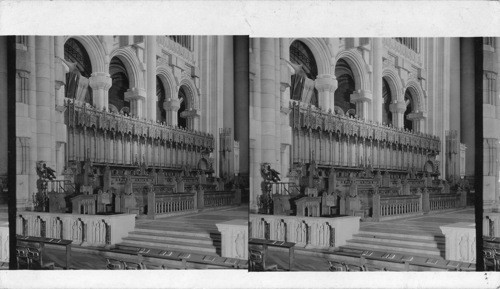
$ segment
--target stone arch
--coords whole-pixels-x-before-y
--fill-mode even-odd
[[[406,90],[410,90],[411,94],[413,98],[414,105],[414,109],[413,112],[419,112],[424,110],[423,103],[424,103],[424,99],[425,94],[422,88],[420,83],[416,80],[414,79],[410,79],[407,83],[405,89],[402,91],[406,92]]]
[[[404,92],[404,88],[403,83],[401,79],[395,69],[391,68],[384,68],[383,73],[382,71],[382,76],[387,82],[391,91],[391,92],[395,94],[395,99],[391,99],[392,103],[396,100],[402,100],[403,98]],[[391,97],[393,96],[392,94]]]
[[[158,66],[156,70],[156,74],[160,79],[165,90],[166,94],[166,99],[171,98],[175,96],[176,97],[177,96],[178,86],[174,76],[168,67],[161,65],[163,66]]]
[[[144,88],[144,80],[142,76],[143,75],[142,70],[140,67],[140,64],[136,56],[134,51],[129,47],[123,47],[125,48],[120,48],[113,51],[110,55],[110,60],[114,57],[118,57],[124,64],[127,71],[130,83],[130,88]],[[108,73],[109,73],[109,68],[107,69]]]
[[[198,91],[194,83],[191,79],[185,78],[180,81],[179,88],[177,91],[175,95],[178,95],[179,89],[183,86],[187,95],[188,104],[187,109],[189,110],[194,109],[198,109],[199,105],[198,101],[199,95]]]
[[[318,71],[318,77],[322,75],[334,75],[334,65],[331,64],[331,56],[329,56],[328,51],[330,51],[328,45],[325,40],[318,38],[291,38],[289,44],[290,45],[297,40],[303,42],[311,51],[315,59]]]
[[[370,81],[367,66],[361,54],[354,49],[349,49],[351,50],[346,50],[339,52],[336,59],[336,64],[340,59],[344,59],[349,65],[353,73],[354,78],[355,82],[355,87],[356,91],[364,90],[365,91],[369,91],[370,85]]]
[[[67,36],[64,40],[64,44],[68,39],[72,38],[78,41],[82,44],[86,51],[89,56],[92,67],[92,73],[99,72],[108,72],[108,64],[109,60],[106,56],[105,48],[101,41],[95,36]]]

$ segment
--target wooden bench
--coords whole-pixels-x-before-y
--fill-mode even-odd
[[[17,241],[18,246],[22,246],[27,247],[31,246],[24,244],[40,244],[36,247],[40,249],[40,254],[42,254],[44,250],[45,245],[48,244],[52,245],[65,246],[66,252],[66,264],[65,269],[69,269],[70,262],[71,256],[71,248],[72,240],[68,240],[52,238],[38,237],[26,236],[16,235]]]
[[[268,252],[268,247],[270,246],[274,247],[287,248],[289,251],[289,271],[291,271],[293,267],[294,259],[294,249],[295,243],[291,242],[279,241],[262,239],[254,238],[250,238],[248,242],[250,244],[248,245],[261,246],[263,247],[263,253],[264,257],[266,257]]]

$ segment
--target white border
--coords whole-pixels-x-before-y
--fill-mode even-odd
[[[189,34],[227,35],[236,34],[250,35],[254,37],[368,37],[413,36],[417,37],[458,36],[500,36],[500,1],[442,1],[438,2],[420,1],[354,1],[350,2],[330,1],[165,1],[14,1],[0,0],[0,34],[51,35],[103,35],[134,34],[138,35]],[[147,272],[131,271],[4,271],[0,272],[0,288],[496,288],[500,283],[500,273],[392,273],[248,273],[241,271],[204,270],[200,271],[151,271]]]

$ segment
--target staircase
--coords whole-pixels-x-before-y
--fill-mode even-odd
[[[178,226],[170,226],[166,228],[157,228],[145,225],[137,225],[134,231],[130,232],[128,236],[124,238],[122,243],[117,244],[117,249],[128,250],[140,247],[153,249],[170,250],[193,253],[203,255],[209,255],[216,256],[220,255],[221,247],[220,234],[215,227],[215,231],[210,228],[206,228],[206,230],[200,230],[200,228],[183,224]]]
[[[445,238],[439,228],[389,222],[375,224],[362,227],[358,234],[353,235],[353,239],[347,241],[347,245],[339,247],[341,250],[360,251],[370,250],[371,251],[381,251],[411,255],[437,259],[444,259],[445,255]]]

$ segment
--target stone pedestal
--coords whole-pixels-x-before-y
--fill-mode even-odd
[[[216,224],[217,228],[221,233],[221,253],[222,257],[227,257],[248,260],[248,220],[233,220],[225,222]]]
[[[475,223],[461,222],[459,223],[455,223],[450,225],[440,226],[441,231],[445,236],[445,243],[446,253],[445,258],[446,260],[476,263],[476,236]]]
[[[4,223],[0,223],[0,262],[9,262],[9,223],[7,222],[2,222]]]

